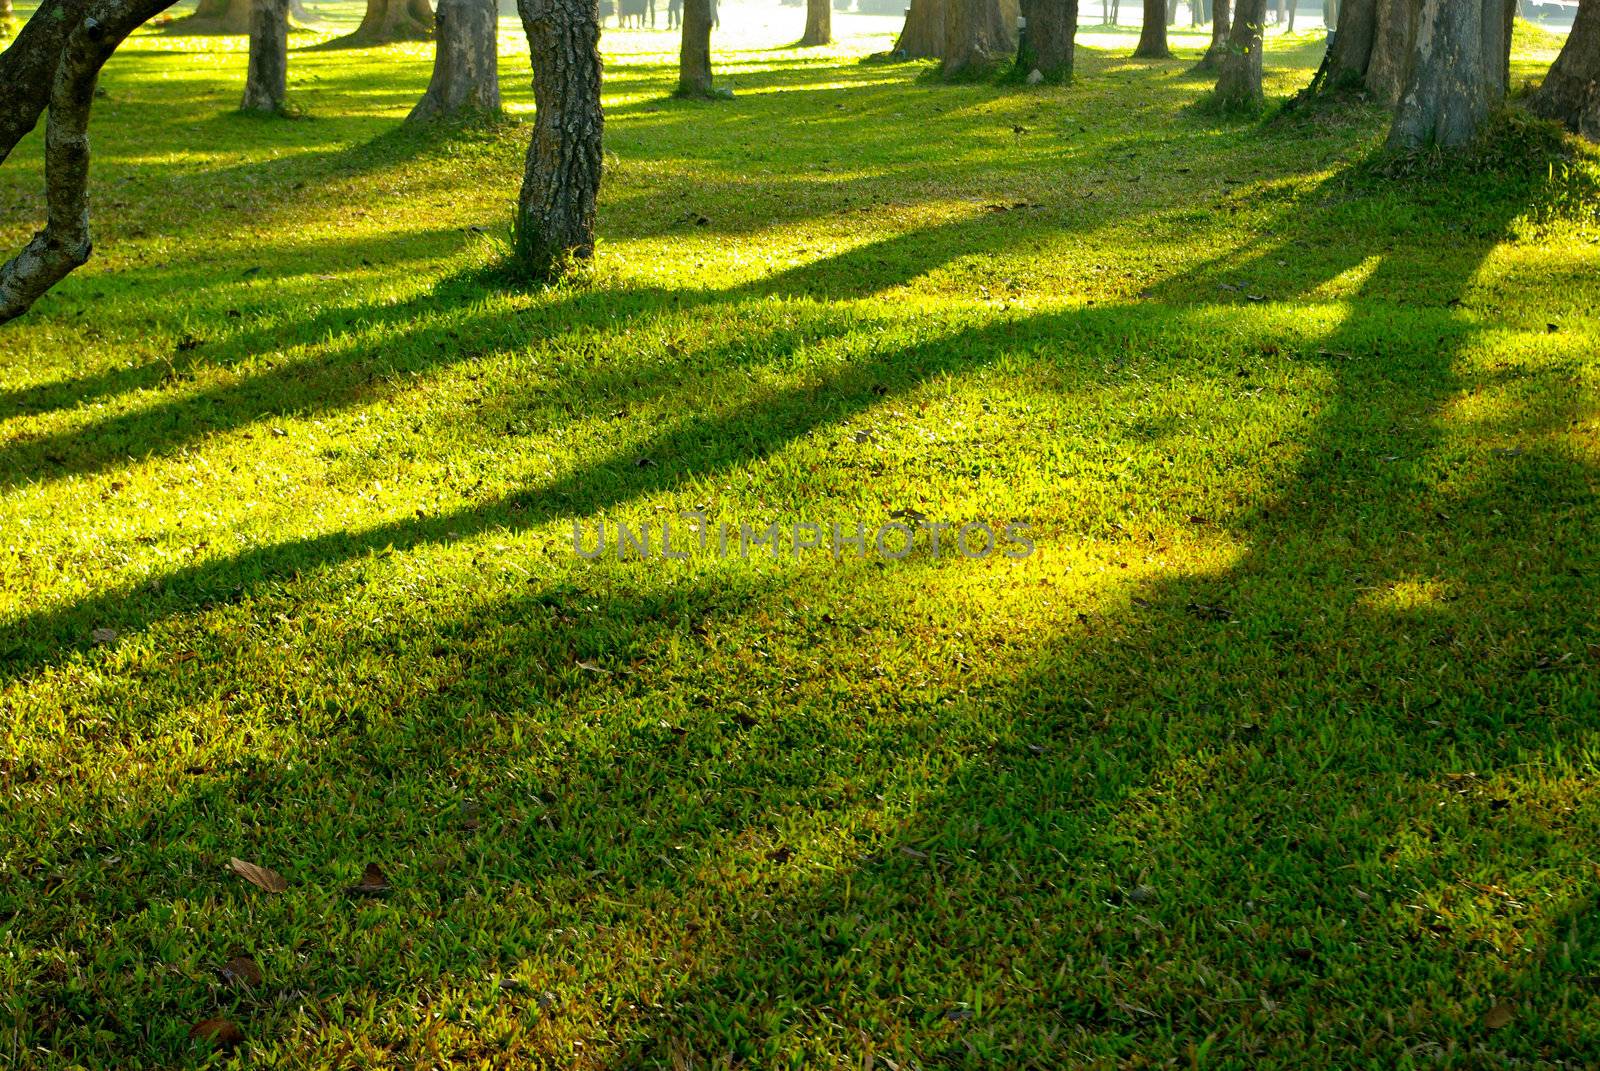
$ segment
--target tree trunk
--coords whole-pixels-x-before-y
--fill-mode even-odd
[[[910,0],[904,25],[892,53],[899,57],[911,59],[924,59],[939,58],[943,55],[945,11],[947,0]]]
[[[593,256],[595,215],[602,168],[601,61],[598,46],[600,32],[597,0],[519,0],[519,11],[529,43],[536,113],[517,212],[513,254],[524,272],[536,280],[550,281]],[[691,5],[708,14],[705,0],[692,0]]]
[[[1536,114],[1560,122],[1573,132],[1591,140],[1600,141],[1600,0],[1581,0],[1573,28],[1561,52],[1542,84],[1529,101],[1529,107]]]
[[[407,118],[407,123],[497,115],[501,112],[497,59],[498,6],[495,0],[440,0],[436,17],[437,37],[435,64],[428,88]]]
[[[1396,105],[1407,83],[1414,57],[1418,22],[1422,0],[1378,0],[1376,12],[1376,31],[1365,77],[1365,87],[1379,101],[1391,107]]]
[[[1167,39],[1167,11],[1166,0],[1144,0],[1143,17],[1143,24],[1139,41],[1133,56],[1137,58],[1172,58]]]
[[[1218,70],[1223,56],[1226,52],[1231,25],[1230,16],[1231,0],[1215,0],[1212,12],[1212,39],[1207,51],[1195,67],[1195,71],[1206,72]]]
[[[807,0],[807,14],[804,34],[799,42],[799,47],[811,47],[831,44],[831,17],[832,5],[831,0]]]
[[[87,0],[66,0],[58,6],[43,4],[37,9],[7,49],[0,53],[0,163],[5,160],[18,141],[35,127],[50,100],[56,69],[68,36],[80,20]]]
[[[90,158],[87,129],[100,68],[131,31],[169,6],[174,0],[101,0],[84,8],[46,8],[47,18],[67,23],[67,32],[54,43],[47,125],[44,143],[47,222],[18,255],[0,267],[0,325],[26,312],[43,294],[89,258],[92,248],[87,190]],[[34,36],[31,48],[50,43],[50,39]],[[25,45],[21,35],[8,52]],[[6,97],[0,109],[9,108],[13,98]],[[36,67],[39,57],[28,57]]]
[[[1266,0],[1237,0],[1226,50],[1219,65],[1219,76],[1215,94],[1216,105],[1225,110],[1252,110],[1265,104],[1262,83],[1262,50],[1266,5]]]
[[[1432,146],[1458,148],[1473,140],[1493,108],[1503,101],[1507,90],[1508,27],[1505,0],[1424,0],[1418,21],[1410,74],[1397,109],[1387,144],[1394,151],[1415,151]]]
[[[1013,46],[1010,42],[1000,4],[995,0],[947,0],[944,23],[945,32],[941,74],[947,79],[969,76],[979,76],[997,66]]]
[[[1079,0],[1030,0],[1024,9],[1027,21],[1019,59],[1019,68],[1026,76],[1037,70],[1046,82],[1064,82],[1072,76],[1079,7]]]
[[[187,17],[173,21],[168,28],[169,33],[185,35],[247,35],[251,33],[253,0],[200,0],[194,13]],[[288,18],[303,23],[313,21],[300,0],[289,0]]]
[[[353,33],[330,43],[323,47],[334,48],[364,47],[371,45],[410,40],[425,40],[434,36],[435,16],[429,0],[367,0],[367,6],[361,23]]]
[[[288,0],[253,0],[253,14],[249,43],[247,78],[241,107],[243,111],[264,114],[279,114],[283,111],[286,92],[288,18]]]
[[[679,95],[693,97],[710,97],[712,92],[712,79],[710,38],[712,23],[710,0],[684,0],[683,27],[680,50]]]

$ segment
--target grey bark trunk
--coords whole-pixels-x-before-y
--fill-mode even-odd
[[[188,35],[224,35],[247,34],[251,33],[253,0],[201,0],[193,14],[170,24],[170,32]],[[290,0],[288,12],[290,18],[302,22],[312,21],[300,0]]]
[[[251,26],[246,84],[241,107],[243,111],[264,114],[278,114],[283,111],[286,93],[288,18],[288,0],[253,0],[253,13]]]
[[[550,281],[593,255],[596,206],[602,167],[601,61],[598,46],[600,32],[597,0],[519,0],[519,11],[529,43],[536,113],[516,218],[515,255],[522,269],[535,279]]]
[[[1231,20],[1230,16],[1231,0],[1215,0],[1212,13],[1212,39],[1206,53],[1196,65],[1195,70],[1205,72],[1214,71],[1219,68],[1221,60],[1227,49],[1227,44],[1231,28]]]
[[[169,6],[174,0],[100,0],[74,12],[67,32],[52,52],[56,60],[50,82],[45,142],[46,224],[16,256],[0,267],[0,324],[26,312],[43,294],[89,258],[92,249],[87,191],[89,160],[88,123],[99,71],[122,41],[138,26]],[[22,46],[21,37],[11,48]]]
[[[706,97],[711,96],[712,84],[710,38],[712,26],[710,0],[684,0],[678,93],[683,96]]]
[[[1473,140],[1494,107],[1503,102],[1507,89],[1508,21],[1506,0],[1422,0],[1409,79],[1399,102],[1387,144],[1394,151],[1415,151],[1431,146],[1458,148]]]
[[[432,37],[435,29],[435,16],[429,0],[367,0],[367,6],[361,23],[353,33],[329,44],[334,47],[353,47],[407,40],[425,40]]]
[[[34,128],[49,102],[54,84],[54,75],[68,36],[81,19],[87,0],[66,0],[58,4],[42,3],[4,52],[0,52],[0,162],[4,161],[19,140]]]
[[[1573,28],[1560,54],[1539,88],[1528,103],[1535,114],[1560,122],[1573,132],[1591,140],[1600,141],[1600,0],[1581,0]]]
[[[436,120],[498,115],[501,109],[497,48],[498,8],[496,0],[440,0],[436,15],[437,37],[435,64],[428,88],[407,118],[407,122],[427,122]]]
[[[1262,83],[1262,50],[1266,9],[1266,0],[1237,0],[1226,50],[1219,64],[1219,75],[1215,93],[1216,104],[1227,110],[1259,108],[1264,102]]]
[[[807,0],[807,14],[805,30],[799,42],[799,47],[811,47],[831,44],[831,0]]]
[[[1071,77],[1073,71],[1075,40],[1079,11],[1079,0],[1030,0],[1023,9],[1027,19],[1027,26],[1019,58],[1019,67],[1025,75],[1037,69],[1047,82],[1062,82]]]
[[[995,0],[947,0],[945,14],[945,33],[941,72],[946,79],[980,74],[997,66],[1013,46],[1003,20],[1001,5]]]
[[[911,0],[904,25],[893,50],[895,55],[910,59],[930,59],[942,57],[944,45],[944,29],[946,0]]]
[[[1138,44],[1133,55],[1137,58],[1171,58],[1171,53],[1168,44],[1167,31],[1168,9],[1166,0],[1144,0],[1143,11],[1143,24]]]

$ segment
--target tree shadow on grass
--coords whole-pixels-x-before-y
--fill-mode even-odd
[[[1327,377],[1326,400],[1287,475],[1262,487],[1233,473],[1238,509],[1204,519],[1202,538],[1239,548],[1228,565],[1099,582],[1100,600],[1053,610],[1053,627],[1020,638],[1022,668],[947,664],[921,690],[873,707],[869,666],[916,620],[915,591],[951,600],[917,643],[976,627],[955,611],[967,561],[858,568],[829,605],[794,573],[610,574],[550,587],[327,640],[279,627],[311,660],[276,700],[300,717],[303,749],[221,766],[204,759],[183,792],[110,795],[87,806],[96,846],[30,845],[13,903],[42,905],[12,920],[26,942],[89,954],[89,942],[162,930],[163,906],[188,901],[195,973],[247,939],[271,981],[242,997],[195,980],[186,1004],[156,1008],[101,966],[64,986],[41,970],[24,988],[75,1058],[183,1059],[185,1029],[218,1005],[293,1059],[374,1041],[360,1009],[394,1002],[393,1052],[449,1059],[557,1060],[571,1067],[818,1064],[887,1056],[905,1065],[1087,1066],[1194,1060],[1289,1066],[1393,1065],[1423,1055],[1581,1062],[1596,1007],[1583,955],[1560,950],[1583,911],[1596,827],[1582,788],[1600,700],[1594,680],[1558,654],[1591,634],[1597,580],[1593,469],[1547,437],[1591,403],[1571,383],[1530,422],[1512,408],[1502,419],[1530,441],[1515,455],[1456,440],[1449,406],[1483,378],[1470,364],[1483,321],[1439,298],[1449,281],[1402,296],[1425,253],[1355,241],[1297,286],[1306,291],[1380,257],[1330,330],[1285,356],[1265,324],[1246,330],[1239,359],[1309,365]],[[623,456],[504,502],[232,561],[256,596],[265,577],[330,568],[346,558],[593,512],[779,451],[785,443],[928,382],[1089,330],[1122,331],[1142,312],[1169,335],[1182,312],[1135,307],[1019,317],[862,361],[823,382],[729,414],[690,416],[652,444],[661,466],[642,470]],[[296,883],[283,900],[253,902],[239,885],[215,892],[229,838],[246,829]],[[183,693],[206,695],[260,672],[265,644],[241,637],[228,658],[182,669],[211,681]],[[398,862],[394,899],[363,909],[337,893],[369,856]],[[1018,571],[995,609],[1066,593],[1061,573]],[[1476,1020],[1507,995],[1560,1008],[1485,1036]],[[168,578],[176,615],[221,571]],[[1494,241],[1482,239],[1449,270],[1458,297]],[[1104,551],[1105,565],[1162,552],[1130,533]],[[392,829],[398,812],[430,814],[434,832]],[[1285,249],[1269,245],[1237,270],[1266,271]],[[656,672],[682,665],[673,645],[700,653],[686,679]],[[1092,394],[1106,378],[1078,365],[1073,386]],[[1169,287],[1185,294],[1215,278],[1205,269]],[[472,1009],[428,1030],[437,1006]],[[729,650],[760,638],[748,662]],[[102,867],[107,851],[138,861]]]

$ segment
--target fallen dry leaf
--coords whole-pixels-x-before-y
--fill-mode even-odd
[[[1513,1020],[1515,1012],[1515,1006],[1510,1002],[1502,1002],[1495,1005],[1484,1017],[1483,1024],[1486,1029],[1497,1030],[1509,1025]]]
[[[275,894],[287,891],[288,883],[279,873],[236,858],[231,858],[229,864],[230,869],[243,878],[264,891]]]
[[[91,641],[98,646],[103,646],[115,643],[119,636],[118,630],[111,628],[97,628],[91,631]]]
[[[351,886],[349,891],[358,895],[365,895],[372,896],[385,894],[392,888],[386,876],[377,863],[368,863],[359,882],[355,885]]]
[[[237,956],[230,959],[219,968],[218,972],[228,983],[252,986],[260,985],[263,980],[263,974],[254,960],[247,956]]]
[[[230,1021],[222,1018],[213,1018],[197,1023],[190,1031],[190,1038],[208,1041],[220,1048],[230,1049],[236,1046],[244,1040],[244,1034],[238,1026]]]

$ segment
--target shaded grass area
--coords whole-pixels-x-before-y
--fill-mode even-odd
[[[1383,116],[1347,110],[1257,128],[1194,118],[1187,59],[1152,64],[1086,49],[1073,87],[1025,92],[919,83],[920,65],[857,65],[877,37],[801,57],[739,41],[723,58],[733,102],[675,102],[665,36],[614,35],[599,265],[582,286],[513,294],[491,284],[528,126],[396,133],[427,72],[425,47],[296,57],[303,121],[248,123],[229,115],[243,60],[187,38],[137,37],[109,68],[96,129],[98,258],[5,335],[0,375],[0,951],[0,1058],[10,1066],[196,1067],[218,1057],[189,1028],[218,1014],[240,1024],[248,1067],[1153,1066],[1582,1066],[1596,1049],[1596,405],[1600,232],[1560,171],[1536,162],[1387,182],[1365,167]],[[572,524],[654,523],[693,508],[724,522],[881,524],[908,509],[940,521],[1027,522],[1038,551],[1027,559],[829,555],[588,562],[572,553]],[[34,224],[37,145],[0,174],[8,243]],[[282,871],[290,889],[273,897],[227,873],[233,855]],[[1316,56],[1282,41],[1272,89],[1289,94]],[[515,121],[531,106],[510,35],[504,85]],[[395,886],[380,899],[346,892],[372,860]],[[215,970],[238,953],[260,964],[259,984],[232,985]]]

